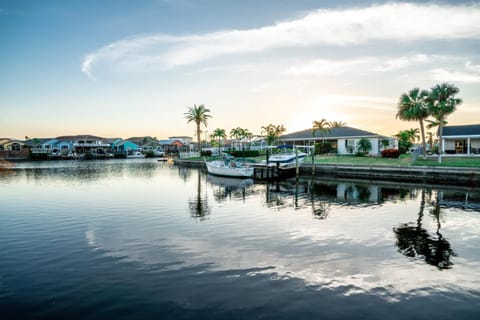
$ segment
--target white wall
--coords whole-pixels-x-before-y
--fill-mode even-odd
[[[355,154],[357,149],[357,144],[360,139],[348,139],[353,147],[353,153],[350,153],[345,145],[345,140],[347,139],[338,139],[337,146],[337,153],[340,154]],[[371,155],[378,155],[379,153],[380,139],[378,138],[369,138],[370,142],[371,142],[372,148],[370,152],[368,153]]]

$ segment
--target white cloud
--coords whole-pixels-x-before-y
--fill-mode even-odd
[[[473,83],[480,83],[480,73],[464,72],[455,71],[451,71],[438,68],[440,69],[435,69],[431,70],[432,78],[437,81],[446,82],[452,82]]]
[[[363,8],[318,10],[309,13],[302,18],[254,29],[240,30],[229,30],[196,35],[181,36],[155,35],[133,37],[110,44],[86,56],[83,61],[82,72],[93,77],[93,65],[107,63],[111,68],[123,71],[136,71],[166,69],[196,63],[221,56],[254,53],[274,49],[292,47],[309,47],[327,45],[342,46],[365,43],[377,40],[402,41],[427,40],[447,40],[472,38],[476,39],[480,37],[480,4],[458,6],[431,4],[391,3]],[[407,61],[392,61],[390,68],[402,67]]]

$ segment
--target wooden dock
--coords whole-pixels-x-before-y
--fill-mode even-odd
[[[256,163],[251,165],[254,169],[253,177],[252,178],[256,180],[271,180],[282,179],[295,176],[295,167],[287,167],[289,168],[282,167],[277,163]]]

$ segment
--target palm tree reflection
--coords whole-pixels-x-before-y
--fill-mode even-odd
[[[437,219],[437,228],[435,236],[431,236],[426,229],[422,228],[422,221],[426,204],[425,197],[425,191],[423,188],[421,196],[420,208],[417,221],[416,226],[406,223],[400,225],[400,227],[393,229],[397,239],[396,244],[401,254],[414,259],[422,258],[427,263],[435,266],[440,269],[450,269],[454,263],[450,261],[451,257],[456,255],[447,239],[444,238],[440,232],[441,225],[440,220],[441,209],[440,207],[439,194],[437,191],[436,200],[429,202],[432,206],[430,213]]]
[[[197,194],[193,199],[189,199],[189,205],[191,216],[194,218],[198,218],[201,220],[205,220],[207,215],[209,215],[211,210],[208,204],[208,199],[207,194],[203,195],[202,194],[201,172],[199,169],[198,172]]]

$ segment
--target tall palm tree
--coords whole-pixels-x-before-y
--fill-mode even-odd
[[[332,128],[336,128],[345,127],[346,125],[346,123],[341,121],[332,121],[334,122],[329,122],[329,126],[332,130]]]
[[[218,128],[216,129],[215,129],[211,136],[213,139],[218,138],[218,151],[220,155],[220,150],[221,140],[225,140],[227,137],[225,129]]]
[[[187,119],[187,123],[194,122],[195,122],[196,126],[197,141],[198,145],[198,149],[200,150],[201,138],[201,124],[202,124],[206,127],[207,127],[207,123],[209,118],[211,118],[210,111],[211,110],[207,108],[202,104],[198,106],[194,104],[194,106],[192,107],[188,107],[188,111],[184,113],[184,117]]]
[[[457,106],[461,104],[462,100],[454,97],[460,90],[452,84],[447,83],[443,83],[432,88],[430,95],[428,99],[428,110],[431,115],[439,122],[439,128],[438,132],[439,140],[439,153],[438,162],[441,163],[441,155],[443,151],[443,128],[445,120],[447,116],[455,111]]]
[[[408,121],[419,121],[421,134],[423,154],[424,160],[426,157],[426,147],[425,136],[424,121],[429,115],[429,111],[427,105],[429,94],[428,90],[421,90],[418,88],[414,88],[407,93],[403,93],[400,97],[397,105],[398,109],[396,116],[398,119]]]
[[[319,131],[322,137],[322,142],[325,142],[325,138],[324,137],[325,133],[327,133],[331,132],[331,124],[326,119],[322,119],[319,121],[313,121],[312,132],[312,136],[315,136],[316,131]]]

